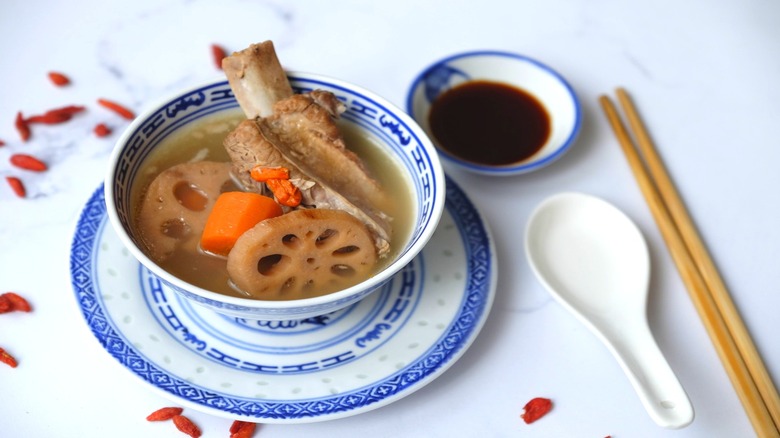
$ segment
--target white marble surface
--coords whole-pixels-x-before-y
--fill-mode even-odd
[[[780,380],[779,320],[780,246],[776,122],[780,116],[780,3],[768,1],[621,2],[613,0],[368,2],[356,1],[136,1],[130,2],[4,0],[0,8],[0,49],[3,80],[0,87],[0,176],[21,176],[28,188],[28,199],[19,199],[0,181],[0,291],[13,290],[31,299],[35,312],[0,315],[0,345],[19,358],[19,368],[0,367],[0,435],[9,437],[70,436],[182,436],[170,426],[146,423],[146,414],[170,402],[128,373],[95,342],[75,304],[68,271],[69,250],[74,224],[86,200],[101,182],[112,145],[127,122],[95,106],[97,97],[116,99],[139,111],[173,90],[219,76],[208,51],[212,42],[237,50],[251,42],[272,39],[286,68],[320,73],[358,83],[403,106],[408,84],[431,61],[463,50],[496,49],[522,53],[549,64],[569,80],[583,101],[584,123],[579,141],[563,159],[537,173],[502,179],[450,172],[485,215],[496,237],[499,263],[498,293],[491,317],[472,348],[446,374],[412,395],[381,409],[350,418],[307,425],[264,425],[256,437],[345,436],[400,437],[522,436],[633,437],[743,437],[755,434],[679,278],[626,163],[597,104],[597,97],[619,85],[631,91],[776,382]],[[644,411],[632,388],[604,346],[548,295],[534,279],[522,251],[522,231],[531,208],[550,194],[574,190],[601,196],[624,210],[639,225],[649,242],[653,267],[648,313],[652,330],[694,404],[696,420],[684,430],[670,431],[657,427]],[[17,110],[32,113],[71,103],[88,105],[87,113],[62,126],[36,128],[31,142],[21,144],[12,125]],[[518,417],[525,402],[535,396],[551,397],[556,405],[547,418],[528,426]],[[14,152],[35,153],[51,165],[42,175],[12,169],[7,158]],[[208,436],[226,436],[230,421],[187,410]],[[45,74],[52,69],[68,73],[74,84],[61,90],[49,84]],[[116,129],[111,138],[96,139],[90,129],[102,120]]]

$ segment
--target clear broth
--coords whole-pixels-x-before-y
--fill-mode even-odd
[[[230,162],[229,157],[223,146],[223,140],[244,118],[243,112],[237,111],[205,118],[195,126],[175,132],[167,138],[146,158],[134,182],[131,197],[134,207],[135,221],[148,186],[159,173],[177,164],[194,161],[211,161]],[[413,219],[408,212],[413,211],[411,189],[405,182],[400,165],[371,138],[366,137],[358,128],[347,122],[340,122],[339,127],[348,148],[361,157],[371,173],[390,195],[392,205],[385,207],[385,213],[392,217],[391,252],[378,262],[374,274],[387,266],[397,255],[409,237]],[[232,296],[243,297],[248,296],[231,286],[226,267],[226,258],[181,248],[159,265],[165,270],[181,279],[204,289]]]

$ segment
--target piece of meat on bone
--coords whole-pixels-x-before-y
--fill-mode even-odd
[[[303,171],[295,161],[290,159],[275,144],[281,141],[272,129],[265,133],[259,126],[263,121],[245,120],[227,136],[224,142],[225,147],[233,163],[232,172],[247,189],[262,192],[263,185],[252,180],[249,174],[252,168],[258,164],[269,167],[287,167],[290,172],[290,179],[302,192],[302,206],[312,208],[335,209],[346,211],[365,224],[373,236],[378,255],[382,257],[389,252],[390,228],[389,218],[377,208],[360,201],[353,202],[331,187]]]
[[[335,121],[346,108],[331,92],[316,90],[309,93],[294,96],[276,103],[273,116],[257,120],[257,126],[267,139],[274,138],[273,144],[306,174],[314,180],[319,181],[337,191],[360,208],[375,208],[382,209],[387,203],[386,193],[377,181],[371,177],[364,164],[359,157],[347,148]]]
[[[306,208],[323,208],[343,210],[353,215],[366,225],[373,235],[378,256],[384,256],[389,252],[390,230],[390,219],[383,211],[388,201],[387,196],[377,181],[373,179],[359,158],[346,147],[335,120],[346,107],[331,93],[319,90],[300,95],[293,95],[285,74],[276,56],[272,43],[267,41],[233,54],[223,61],[223,67],[236,97],[249,120],[241,123],[225,140],[224,144],[233,164],[233,174],[248,189],[263,192],[263,186],[250,179],[249,173],[254,166],[283,167],[290,169],[290,179],[302,192],[302,205]],[[270,111],[267,104],[274,101]]]

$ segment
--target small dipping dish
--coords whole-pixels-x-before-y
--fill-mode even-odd
[[[486,175],[512,175],[533,171],[549,164],[564,154],[575,141],[581,125],[580,103],[571,86],[556,72],[542,63],[522,55],[495,51],[475,51],[454,55],[434,63],[417,76],[409,90],[406,103],[407,111],[429,136],[446,162],[454,164],[466,170]]]

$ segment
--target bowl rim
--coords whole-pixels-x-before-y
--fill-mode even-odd
[[[358,297],[366,290],[375,289],[395,275],[415,257],[419,254],[436,230],[445,206],[445,177],[443,168],[435,146],[421,126],[409,115],[396,105],[372,91],[354,83],[324,75],[301,71],[285,70],[286,74],[291,80],[302,79],[319,82],[365,96],[403,122],[427,154],[431,167],[432,184],[440,194],[433,199],[429,211],[426,226],[409,248],[397,259],[369,278],[348,288],[319,296],[294,300],[263,300],[231,296],[208,290],[185,281],[166,271],[148,257],[134,242],[122,225],[115,206],[113,181],[117,172],[119,160],[123,153],[123,145],[127,143],[132,134],[148,121],[148,116],[162,108],[167,104],[196,90],[228,82],[226,78],[215,78],[197,83],[166,94],[144,107],[124,130],[115,143],[107,163],[109,167],[104,178],[104,194],[109,222],[124,246],[141,264],[163,280],[187,292],[207,300],[239,308],[239,312],[263,309],[270,311],[289,310],[320,306],[330,302],[344,302],[349,305],[351,298]],[[326,309],[326,313],[337,309]]]
[[[535,159],[517,164],[501,165],[491,165],[476,163],[462,159],[450,153],[437,145],[433,138],[430,139],[438,153],[448,161],[458,165],[467,170],[478,173],[492,175],[511,175],[525,173],[539,169],[548,165],[559,158],[570,149],[578,136],[582,123],[582,108],[581,103],[573,88],[567,80],[555,70],[543,63],[526,55],[500,50],[473,50],[449,55],[430,64],[415,76],[408,90],[405,102],[407,112],[416,122],[421,115],[415,114],[414,107],[415,94],[423,79],[431,70],[449,62],[463,58],[492,56],[505,58],[530,64],[552,77],[564,87],[571,99],[574,111],[574,124],[567,138],[552,153],[541,159]]]

